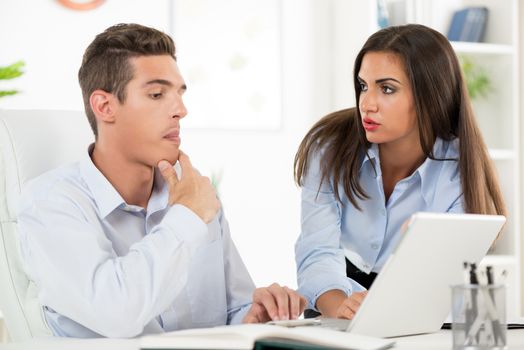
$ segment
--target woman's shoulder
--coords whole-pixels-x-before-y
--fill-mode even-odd
[[[454,138],[450,140],[445,140],[441,138],[437,138],[434,146],[433,151],[435,158],[439,159],[454,159],[458,160],[460,153],[460,146],[458,138]]]

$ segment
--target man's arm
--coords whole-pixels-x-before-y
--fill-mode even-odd
[[[40,292],[40,300],[42,304],[100,334],[109,337],[131,337],[140,334],[147,323],[166,309],[185,285],[187,278],[188,264],[195,249],[208,239],[207,227],[197,215],[181,205],[173,206],[159,225],[140,241],[132,245],[125,256],[116,256],[111,242],[105,235],[94,209],[87,206],[79,207],[79,203],[64,195],[57,195],[50,199],[31,201],[25,204],[18,217],[23,251],[30,275],[35,280]]]
[[[224,257],[224,266],[226,282],[227,311],[228,315],[228,324],[237,324],[241,323],[246,314],[252,306],[252,295],[256,287],[252,280],[246,267],[239,254],[230,234],[229,224],[222,211],[220,218],[220,222],[222,233]]]
[[[171,164],[164,160],[158,163],[162,175],[169,185],[169,204],[178,203],[183,204],[193,211],[206,222],[212,221],[220,207],[219,202],[208,178],[199,175],[193,168],[188,156],[180,150],[179,161],[183,175],[178,177]],[[293,290],[286,287],[282,287],[277,284],[273,284],[266,288],[257,288],[253,293],[253,303],[242,321],[247,323],[264,322],[271,320],[287,319],[296,318],[303,311],[305,304],[305,299]],[[226,282],[230,298],[237,288],[243,298],[246,290],[251,288],[251,280],[234,246],[226,247],[230,253],[226,260],[226,270],[231,270],[231,263],[239,263],[234,273],[240,273],[235,279],[231,279],[232,271],[225,271],[229,276]],[[229,235],[229,229],[227,225],[222,227],[226,235],[224,239],[233,244]],[[246,308],[241,306],[234,308],[237,312]],[[228,322],[234,317],[228,311]],[[232,300],[228,300],[228,310],[230,304]],[[189,196],[195,193],[199,196]]]

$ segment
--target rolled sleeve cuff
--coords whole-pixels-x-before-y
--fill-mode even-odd
[[[212,237],[208,232],[208,227],[201,218],[191,210],[183,205],[177,204],[172,206],[168,212],[164,217],[163,223],[168,229],[174,233],[179,240],[194,248],[210,242],[212,241]]]
[[[253,303],[249,303],[242,306],[238,309],[231,312],[228,317],[228,324],[230,325],[241,324],[247,313],[250,309]]]
[[[340,290],[348,296],[354,292],[360,292],[366,290],[364,287],[357,282],[347,277],[344,277],[334,282],[331,278],[328,282],[328,280],[324,278],[317,278],[308,282],[312,282],[307,284],[312,287],[307,287],[299,288],[299,292],[303,294],[307,298],[308,304],[306,308],[318,311],[316,307],[316,302],[319,297],[326,292],[332,290]]]

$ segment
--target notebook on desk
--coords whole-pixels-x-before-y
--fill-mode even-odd
[[[301,326],[310,324],[339,329],[360,334],[381,337],[388,337],[436,332],[440,329],[451,308],[451,285],[463,283],[463,261],[480,263],[497,236],[505,222],[505,216],[465,214],[421,213],[413,215],[407,228],[397,246],[376,278],[365,299],[352,321],[327,319],[305,320],[295,321]],[[292,326],[294,321],[287,322]]]

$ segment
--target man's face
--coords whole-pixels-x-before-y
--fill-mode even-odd
[[[154,167],[162,158],[174,164],[178,158],[180,142],[180,120],[188,113],[181,98],[187,88],[175,61],[170,55],[159,55],[157,56],[145,56],[129,59],[134,71],[133,78],[126,87],[126,101],[122,104],[118,104],[115,116],[117,121],[111,126],[115,129],[112,136],[117,138],[118,146],[120,150],[129,161]]]

